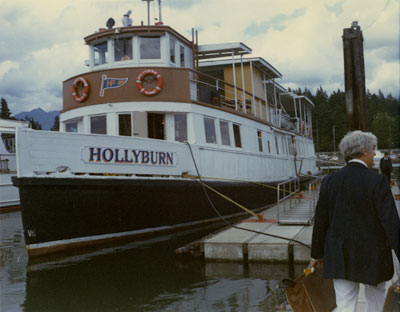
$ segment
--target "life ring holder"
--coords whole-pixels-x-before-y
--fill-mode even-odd
[[[156,71],[152,69],[147,69],[143,71],[138,75],[136,82],[137,87],[140,93],[147,96],[152,96],[157,94],[162,90],[163,84],[163,79],[161,75]],[[146,90],[143,86],[142,84],[142,80],[146,75],[150,75],[157,79],[157,83],[154,89],[150,90]]]
[[[87,80],[83,77],[78,77],[73,81],[72,88],[72,95],[75,101],[80,102],[84,102],[88,96],[89,94],[89,85]],[[83,84],[83,91],[81,95],[78,95],[77,90],[79,88],[79,84]]]

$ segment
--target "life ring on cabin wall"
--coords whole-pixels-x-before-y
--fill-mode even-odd
[[[88,96],[89,94],[89,85],[87,80],[83,77],[78,77],[73,81],[72,86],[72,95],[75,101],[80,102],[84,102]]]
[[[161,75],[156,71],[152,69],[147,69],[143,71],[138,75],[136,82],[137,87],[140,93],[147,96],[152,96],[157,94],[162,90],[163,84],[163,79]],[[149,90],[148,90],[143,87],[143,80],[146,76],[150,76],[154,77],[151,79],[156,79],[156,85],[153,89]]]

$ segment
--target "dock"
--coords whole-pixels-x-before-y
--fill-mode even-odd
[[[206,262],[206,268],[210,265],[213,269],[207,274],[214,275],[217,269],[213,267],[220,265],[218,273],[227,271],[226,265],[230,272],[240,272],[245,262],[249,268],[249,272],[258,276],[268,275],[267,279],[282,279],[289,276],[293,278],[300,275],[303,267],[299,264],[304,265],[310,261],[310,251],[313,227],[308,222],[307,215],[312,207],[314,213],[316,201],[315,191],[304,192],[304,197],[296,205],[292,205],[279,219],[284,222],[279,223],[278,218],[282,209],[282,205],[276,205],[265,211],[263,216],[266,222],[256,222],[256,217],[236,224],[235,226],[268,234],[276,235],[289,238],[285,240],[235,228],[230,228],[205,239],[200,243]],[[364,286],[360,284],[360,289],[357,307],[357,312],[365,311],[366,301],[364,291]],[[400,190],[397,184],[392,185],[392,190],[399,216],[400,216]],[[252,270],[265,263],[290,263],[283,269],[272,265],[272,270],[263,266],[261,270]],[[287,303],[281,311],[289,312],[294,310]],[[301,242],[309,247],[304,246],[296,242]],[[387,287],[392,283],[388,280]],[[392,282],[396,279],[394,275]]]
[[[318,189],[304,192],[303,196],[295,204],[291,203],[289,208],[285,208],[282,202],[264,211],[263,217],[266,221],[258,222],[254,217],[235,224],[234,226],[205,239],[201,243],[201,251],[204,252],[205,261],[230,262],[261,262],[284,263],[308,263],[310,260],[310,251],[312,235],[312,220],[316,205]],[[398,211],[400,216],[400,191],[398,185],[393,185],[392,190]],[[310,217],[310,208],[312,216]],[[243,229],[251,230],[252,232]],[[284,237],[284,239],[278,237]]]

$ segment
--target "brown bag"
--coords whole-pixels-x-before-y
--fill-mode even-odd
[[[398,281],[397,284],[392,285],[388,290],[388,292],[385,301],[383,312],[399,312],[400,310],[400,281]]]
[[[295,312],[331,312],[336,306],[336,299],[332,280],[322,278],[322,263],[318,263],[314,272],[307,275],[303,274],[295,280],[295,285],[286,289],[286,296],[289,303]]]

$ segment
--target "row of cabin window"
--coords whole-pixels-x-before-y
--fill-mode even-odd
[[[165,114],[147,113],[147,138],[165,139]],[[183,114],[176,114],[173,116],[174,124],[174,137],[175,141],[181,141],[179,142],[187,141],[187,116]],[[123,136],[128,136],[139,135],[134,132],[134,127],[132,115],[131,113],[118,115],[118,135]],[[107,134],[107,119],[106,115],[90,116],[90,133],[95,134]],[[78,132],[78,122],[75,121],[66,123],[65,128],[66,132]]]
[[[148,113],[147,128],[148,138],[165,139],[165,118],[164,114]],[[187,116],[184,114],[174,114],[174,140],[182,142],[187,141]],[[294,155],[294,148],[290,137],[274,135],[275,150],[275,154],[280,155]],[[133,119],[131,113],[118,115],[118,134],[121,136],[134,136]],[[107,121],[104,115],[90,117],[90,133],[97,134],[107,134]],[[215,125],[215,119],[208,117],[204,117],[204,126],[206,143],[217,144],[216,130]],[[231,146],[229,126],[229,121],[219,120],[219,128],[221,139],[221,144],[227,146]],[[263,140],[263,131],[257,130],[258,147],[260,152],[265,152],[272,155],[271,144],[269,139]],[[233,142],[235,147],[242,148],[240,125],[232,123],[233,137]],[[70,122],[66,124],[66,132],[77,132],[78,128],[77,122]],[[299,156],[304,153],[302,145],[297,141]],[[271,135],[264,134],[269,137]]]
[[[274,135],[275,149],[275,154],[294,155],[294,147],[292,143],[290,137]],[[217,144],[216,130],[215,125],[215,119],[208,117],[204,117],[204,121],[205,135],[206,143]],[[231,146],[230,137],[229,126],[229,122],[221,120],[219,120],[219,125],[222,145]],[[265,148],[264,146],[263,133],[261,130],[257,130],[258,147],[260,152],[264,152],[272,154],[272,152],[270,140],[265,140]],[[234,142],[234,147],[242,147],[241,138],[240,125],[232,123]],[[279,145],[279,140],[282,142]]]
[[[291,140],[291,137],[285,136],[280,136],[274,135],[274,139],[273,140],[275,144],[275,154],[280,155],[280,154],[285,155],[294,155],[296,147],[294,145]],[[267,134],[263,134],[262,130],[257,130],[258,146],[260,152],[266,152],[269,154],[273,153],[272,152],[270,140],[268,138],[271,136]],[[263,135],[266,135],[267,135],[267,138],[265,141],[263,139]],[[267,143],[264,146],[264,142]]]
[[[161,59],[161,40],[160,36],[139,36],[139,47],[140,59]],[[133,43],[132,37],[127,38],[114,39],[114,62],[125,61],[133,60]],[[109,61],[108,43],[107,41],[94,45],[94,66],[105,64]],[[176,64],[177,60],[176,58],[177,50],[177,45],[179,48],[179,55],[180,67],[185,67],[185,47],[179,44],[176,44],[176,40],[169,38],[169,52],[170,62]]]

